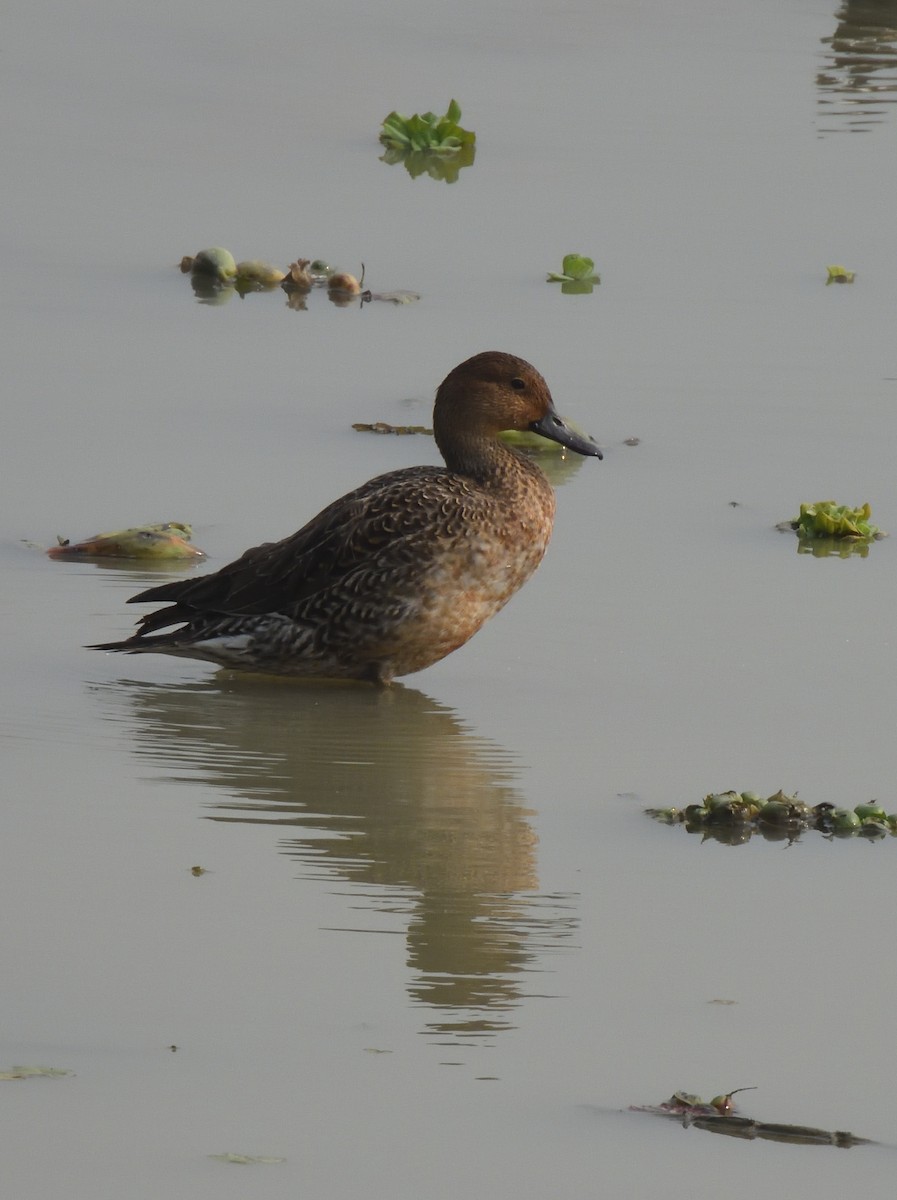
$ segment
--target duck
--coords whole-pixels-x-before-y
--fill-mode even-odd
[[[530,363],[509,353],[486,350],[455,366],[437,389],[433,416],[434,438],[446,466],[419,465],[381,474],[334,501],[290,537],[253,547],[214,573],[155,586],[132,596],[127,603],[165,604],[140,618],[137,631],[126,639],[88,647],[111,652],[166,654],[208,661],[230,670],[297,677],[367,681],[379,685],[425,669],[462,646],[511,599],[538,567],[550,541],[556,505],[554,490],[538,464],[498,438],[504,430],[533,431],[578,454],[602,459],[596,441],[569,426],[558,414],[545,379]]]

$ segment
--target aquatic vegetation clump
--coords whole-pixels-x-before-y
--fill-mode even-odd
[[[412,179],[425,174],[438,181],[453,183],[457,181],[461,169],[474,164],[476,134],[460,127],[461,110],[454,98],[441,118],[432,112],[407,117],[394,111],[384,119],[379,137],[386,150],[379,160],[391,165],[402,163]]]
[[[452,99],[445,114],[441,116],[428,112],[407,117],[393,110],[383,121],[379,141],[389,149],[407,152],[424,152],[447,155],[456,155],[466,146],[472,146],[476,139],[475,133],[460,127],[461,109],[456,100]]]
[[[833,283],[853,283],[857,274],[841,265],[830,265],[826,267],[827,274],[826,283],[827,286]]]
[[[869,541],[876,540],[886,536],[879,528],[871,523],[871,507],[868,502],[857,509],[828,500],[811,504],[800,504],[800,515],[789,523],[801,539],[845,539]]]
[[[654,819],[669,825],[683,824],[688,831],[732,845],[745,843],[755,832],[768,840],[795,840],[807,830],[817,831],[830,838],[861,836],[870,840],[878,840],[888,836],[897,836],[897,813],[888,813],[877,803],[858,804],[852,809],[823,802],[812,806],[781,790],[764,800],[755,792],[730,792],[708,794],[702,802],[689,805],[684,808],[651,808],[644,811]]]
[[[166,560],[201,559],[206,557],[205,552],[190,544],[192,537],[192,526],[177,522],[165,522],[98,534],[74,544],[68,538],[58,537],[58,545],[47,550],[48,556],[55,559],[77,559],[106,558]]]
[[[564,282],[585,281],[599,284],[601,278],[595,272],[595,263],[591,258],[577,254],[569,254],[564,257],[562,264],[562,273],[548,272],[546,281],[555,282]]]
[[[560,273],[549,272],[546,277],[548,282],[559,282],[563,285],[561,289],[564,294],[588,294],[592,292],[595,285],[600,284],[600,277],[595,271],[595,263],[591,258],[577,254],[566,254],[562,262],[562,269]]]

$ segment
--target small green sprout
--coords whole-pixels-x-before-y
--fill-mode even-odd
[[[548,272],[546,281],[553,282],[560,282],[562,286],[562,292],[566,294],[587,294],[592,292],[594,284],[600,284],[600,277],[595,271],[595,264],[591,258],[577,254],[569,254],[564,257],[562,265],[562,273]]]

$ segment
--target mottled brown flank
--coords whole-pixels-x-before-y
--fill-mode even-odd
[[[447,467],[419,466],[380,475],[334,502],[298,532],[281,541],[257,546],[214,574],[155,587],[134,596],[131,602],[171,602],[144,617],[132,638],[98,648],[134,652],[159,652],[204,659],[229,667],[295,676],[368,679],[381,682],[428,667],[463,644],[522,587],[541,561],[550,537],[555,508],[554,492],[539,467],[496,440],[500,429],[526,429],[547,415],[556,420],[547,386],[535,368],[515,357],[491,351],[460,364],[439,387],[434,414],[434,430]]]

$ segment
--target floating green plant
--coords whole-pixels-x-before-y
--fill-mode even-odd
[[[410,152],[422,152],[450,155],[456,154],[465,146],[473,146],[476,134],[460,127],[461,109],[456,100],[452,99],[445,114],[441,116],[428,112],[407,117],[394,111],[389,114],[383,121],[379,139],[388,149]]]
[[[699,833],[728,844],[742,844],[756,832],[769,840],[794,840],[805,831],[814,830],[830,837],[846,837],[861,836],[871,840],[897,835],[897,813],[888,813],[877,803],[858,804],[852,809],[825,802],[813,806],[781,791],[763,800],[754,792],[729,792],[709,794],[699,803],[691,804],[683,808],[646,809],[648,815],[667,825],[684,824],[688,832]]]
[[[870,522],[871,506],[867,503],[857,508],[837,504],[833,501],[824,501],[811,504],[800,504],[800,515],[789,523],[802,539],[829,539],[833,538],[872,541],[885,536],[881,530]]]
[[[451,183],[456,182],[461,169],[474,163],[476,134],[460,127],[461,108],[453,98],[445,115],[440,117],[431,112],[407,117],[394,111],[384,119],[379,139],[386,149],[380,160],[390,165],[402,163],[412,179],[425,174],[436,180]]]
[[[564,257],[562,264],[562,273],[548,273],[546,280],[556,282],[569,282],[578,281],[595,283],[600,282],[600,278],[595,272],[595,263],[591,258],[577,254],[569,254]]]
[[[826,285],[834,283],[853,283],[857,274],[840,265],[830,265],[826,267],[827,273]]]
[[[546,281],[553,282],[560,282],[562,286],[562,292],[566,294],[588,294],[593,290],[593,286],[600,283],[600,277],[595,271],[595,263],[591,258],[577,254],[568,254],[562,259],[562,273],[548,272]]]

